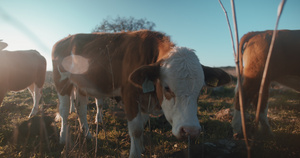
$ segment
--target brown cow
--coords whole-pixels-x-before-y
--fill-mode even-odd
[[[269,66],[269,72],[266,77],[266,79],[262,101],[262,105],[259,117],[262,132],[266,134],[272,134],[267,117],[267,113],[268,105],[267,107],[269,86],[272,81],[274,81],[294,89],[300,92],[300,30],[280,30],[277,34]],[[258,100],[258,94],[265,65],[265,63],[269,49],[273,31],[266,31],[262,32],[251,32],[243,36],[240,43],[240,48],[239,52],[242,57],[242,61],[240,65],[241,68],[244,105],[246,110],[252,103],[256,107]],[[237,88],[235,99],[235,110],[232,125],[235,136],[240,137],[241,135],[241,121],[239,99],[239,93]]]
[[[182,47],[174,47],[168,36],[158,32],[143,30],[142,31],[115,33],[76,34],[61,40],[54,45],[52,54],[53,66],[53,75],[60,103],[59,108],[59,113],[62,119],[61,123],[60,142],[62,143],[66,141],[66,135],[67,119],[70,106],[70,97],[73,87],[77,87],[78,93],[77,98],[79,103],[75,105],[80,119],[80,123],[89,138],[91,135],[88,128],[87,117],[87,96],[91,96],[99,99],[106,97],[121,96],[123,101],[128,122],[128,129],[131,140],[130,157],[140,157],[144,149],[143,144],[143,136],[144,124],[149,118],[149,114],[153,114],[163,113],[168,121],[172,126],[172,133],[178,138],[184,138],[188,136],[195,137],[199,134],[201,129],[197,115],[197,102],[201,89],[205,82],[213,86],[218,86],[229,82],[230,78],[228,74],[219,69],[202,66],[193,50]]]
[[[38,104],[42,94],[42,88],[44,83],[46,72],[46,61],[44,57],[40,55],[37,51],[33,50],[19,51],[12,51],[0,50],[0,106],[6,94],[9,91],[19,91],[28,88],[33,98],[33,107],[31,112],[29,116],[30,117],[34,115],[38,112]],[[0,46],[3,45],[1,41]]]

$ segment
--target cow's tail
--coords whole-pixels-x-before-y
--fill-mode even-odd
[[[241,38],[239,45],[239,51],[238,49],[239,57],[239,61],[240,73],[242,76],[243,72],[243,68],[244,70],[243,63],[243,54],[244,50],[247,46],[247,42],[254,36],[262,32],[250,32],[246,34]]]

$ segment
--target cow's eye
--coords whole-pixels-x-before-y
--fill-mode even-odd
[[[165,86],[164,88],[164,92],[166,93],[164,93],[167,100],[169,100],[175,97],[174,91],[173,93],[172,90],[167,86]]]

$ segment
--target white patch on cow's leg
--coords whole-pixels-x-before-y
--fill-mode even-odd
[[[144,151],[145,150],[143,144],[143,136],[144,126],[145,122],[149,119],[149,115],[147,114],[141,114],[141,112],[139,112],[135,118],[133,120],[129,121],[128,122],[129,136],[130,134],[131,142],[130,155],[129,157],[133,158],[137,157],[141,157],[141,155]]]
[[[28,87],[28,89],[32,97],[33,101],[33,106],[30,115],[29,113],[29,118],[37,113],[38,109],[36,110],[35,104],[34,103],[35,103],[35,99],[34,88],[35,87],[34,83]]]
[[[61,123],[60,140],[60,144],[65,143],[66,139],[67,125],[67,121],[69,113],[70,103],[70,96],[68,95],[63,96],[58,93],[59,103],[59,114],[61,118]]]
[[[73,89],[70,96],[70,113],[75,112],[75,105],[76,95],[76,91],[77,90]]]
[[[89,129],[87,119],[87,105],[88,101],[87,96],[80,95],[80,93],[76,93],[77,103],[75,104],[76,106],[77,112],[79,117],[80,125],[81,129],[83,130],[84,134],[87,138],[92,138],[92,136],[90,132],[89,133]]]
[[[268,106],[266,106],[265,110],[261,113],[259,115],[260,128],[263,133],[263,134],[270,135],[272,136],[273,134],[268,120],[267,115],[268,110]]]
[[[233,119],[232,120],[231,124],[233,129],[233,133],[236,134],[236,133],[241,134],[242,134],[242,125],[241,118],[241,114],[239,110],[234,109]]]
[[[29,118],[37,114],[38,112],[39,107],[37,106],[39,106],[39,102],[42,95],[42,88],[37,88],[39,87],[35,84],[33,84],[27,88],[29,89],[29,90],[32,96],[33,100],[33,107],[31,112],[29,116]]]
[[[103,104],[104,102],[102,98],[98,99],[96,98],[95,100],[97,109],[97,113],[95,119],[95,123],[102,123],[103,111],[102,106],[103,108]]]

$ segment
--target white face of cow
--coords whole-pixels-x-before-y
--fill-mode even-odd
[[[172,126],[172,133],[178,138],[182,138],[188,135],[194,136],[198,135],[201,129],[197,115],[197,102],[199,95],[201,89],[204,84],[204,75],[202,67],[198,59],[193,50],[186,48],[176,47],[169,53],[169,57],[164,60],[161,65],[160,72],[160,83],[162,87],[163,91],[163,99],[161,105],[165,116]]]

